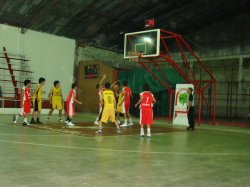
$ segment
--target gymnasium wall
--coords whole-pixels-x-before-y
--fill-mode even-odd
[[[54,80],[60,80],[61,82],[62,90],[64,98],[67,96],[71,84],[73,80],[74,63],[75,49],[75,40],[43,33],[30,30],[27,30],[22,33],[20,28],[0,24],[0,52],[2,51],[2,47],[6,47],[8,54],[19,55],[23,55],[26,59],[30,60],[29,65],[31,66],[30,70],[34,71],[33,76],[35,82],[37,82],[40,77],[46,77],[46,83],[43,89],[47,92],[43,96],[47,98],[48,93],[53,84]]]
[[[77,83],[78,87],[78,91],[77,96],[78,100],[82,101],[84,103],[81,105],[76,105],[76,111],[81,112],[91,112],[98,113],[99,111],[99,99],[98,92],[96,88],[96,86],[99,82],[104,74],[108,75],[107,76],[103,83],[104,84],[107,82],[113,83],[117,78],[117,71],[110,66],[106,65],[103,61],[97,60],[92,60],[88,61],[81,61],[78,63],[77,72],[77,78],[78,82]],[[94,64],[98,65],[99,69],[99,73],[97,78],[90,79],[86,78],[84,78],[84,66],[87,65],[94,65]]]
[[[200,58],[213,73],[217,81],[217,97],[216,102],[217,118],[223,118],[229,120],[242,121],[244,120],[249,122],[250,116],[250,37],[249,32],[250,26],[248,17],[244,15],[232,16],[224,20],[219,20],[208,26],[203,28],[189,36],[183,36],[185,40],[189,43],[192,48]],[[188,56],[188,61],[192,62],[194,71],[196,72],[197,77],[206,79],[206,74],[202,72],[200,68],[195,63],[194,57]],[[205,106],[203,104],[202,116],[209,116]],[[178,62],[182,63],[181,55]],[[204,93],[208,96],[209,92]]]
[[[240,58],[220,59],[214,59],[203,61],[206,65],[213,73],[217,81],[216,92],[216,103],[217,101],[216,110],[216,114],[218,118],[225,118],[229,120],[234,119],[247,119],[249,117],[250,111],[250,58],[244,58],[238,57]],[[196,73],[197,77],[205,78],[205,74],[202,73],[201,69],[194,64],[194,70]],[[207,110],[203,110],[201,115],[208,115]],[[204,94],[209,97],[209,88]],[[213,100],[208,99],[209,104]],[[203,102],[203,109],[205,109],[205,105]]]

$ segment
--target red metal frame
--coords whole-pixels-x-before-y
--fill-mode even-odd
[[[14,71],[19,71],[29,73],[34,73],[31,71],[23,70],[13,69],[11,62],[11,60],[18,60],[28,62],[29,60],[18,58],[9,57],[8,55],[5,47],[3,47],[3,52],[4,56],[0,56],[0,58],[2,58],[6,60],[6,65],[7,63],[8,68],[0,68],[0,69],[4,70],[8,70],[10,74],[9,76],[11,77],[11,82],[12,82],[15,95],[16,98],[19,98],[19,91],[17,85],[18,82],[22,82],[16,80],[16,76],[14,75]],[[0,80],[3,82],[7,82],[9,80]]]
[[[11,70],[12,71],[18,71],[22,72],[33,73],[32,71],[22,70],[15,69],[11,68]],[[9,68],[0,68],[0,69],[5,70],[10,70]]]
[[[12,82],[13,84],[14,89],[16,98],[18,98],[18,94],[19,94],[17,86],[17,79],[16,81],[15,76],[13,72],[14,71],[10,62],[10,57],[9,59],[8,55],[6,51],[6,49],[7,48],[3,47],[4,56],[6,60],[7,66],[8,64],[8,69],[10,73]]]
[[[167,78],[163,73],[161,65],[158,63],[167,63],[171,65],[185,81],[187,83],[193,84],[195,89],[195,94],[199,94],[198,111],[198,124],[200,127],[201,119],[202,105],[204,101],[204,103],[210,113],[212,117],[213,124],[215,124],[216,112],[216,80],[212,73],[206,66],[199,58],[184,39],[181,35],[171,32],[166,30],[160,29],[161,34],[160,35],[160,40],[162,44],[162,48],[160,50],[160,55],[157,57],[151,57],[143,58],[142,56],[138,56],[138,63],[144,68],[163,86],[170,92],[169,110],[168,119],[171,120],[172,116],[172,98],[175,91],[170,87],[169,82]],[[185,66],[185,70],[183,71],[175,60],[171,54],[170,48],[167,44],[167,40],[172,39],[176,42],[182,56],[183,62]],[[191,67],[188,61],[185,53],[189,52],[196,61],[197,65],[198,65],[205,71],[209,78],[205,80],[199,80],[195,73]],[[213,108],[210,107],[204,95],[204,91],[210,87],[213,88]],[[163,78],[163,80],[152,71],[148,64],[155,64],[159,70]],[[202,88],[201,83],[205,83]]]

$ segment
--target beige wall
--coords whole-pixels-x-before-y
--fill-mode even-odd
[[[29,30],[23,34],[20,33],[20,28],[4,25],[0,25],[0,51],[2,52],[4,45],[6,49],[9,56],[13,55],[18,56],[23,56],[27,59],[30,60],[27,65],[31,67],[27,68],[34,73],[30,75],[26,74],[34,83],[38,83],[38,78],[43,77],[47,80],[43,87],[43,91],[47,92],[43,96],[43,98],[47,98],[49,92],[55,80],[59,80],[61,84],[62,93],[65,98],[71,85],[74,78],[73,71],[74,73],[75,49],[75,40],[43,33],[35,31]],[[17,81],[24,81],[25,78],[18,76],[24,76],[24,72],[14,71],[15,76]],[[0,82],[3,90],[13,87],[12,82],[6,82]],[[2,76],[9,72],[4,69],[5,73],[0,70],[0,78],[3,79],[11,80],[11,77]],[[20,65],[13,65],[19,61],[12,60],[13,64],[12,64],[13,69],[20,69]],[[24,84],[18,84],[18,88],[22,88]],[[6,97],[13,97],[14,95],[7,94]],[[11,92],[9,90],[5,92]],[[61,72],[63,73],[56,73]]]
[[[91,112],[98,113],[99,109],[98,105],[99,101],[99,97],[97,93],[96,86],[99,82],[104,74],[106,74],[107,76],[108,77],[104,80],[103,84],[108,81],[108,82],[112,82],[111,83],[115,81],[117,77],[117,70],[113,69],[113,68],[108,66],[102,62],[100,61],[94,60],[96,61],[83,61],[79,63],[77,70],[77,80],[79,91],[77,98],[84,103],[81,105],[77,105],[76,107],[76,111],[81,112]],[[84,78],[84,66],[87,65],[93,65],[96,64],[99,66],[99,74],[97,78],[92,79],[88,79]]]

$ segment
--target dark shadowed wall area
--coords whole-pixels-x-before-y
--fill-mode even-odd
[[[96,86],[99,82],[104,74],[108,75],[107,76],[103,83],[104,85],[106,81],[110,82],[112,82],[111,83],[115,81],[117,77],[117,71],[111,67],[106,65],[101,61],[95,60],[91,61],[81,61],[78,66],[77,69],[77,77],[78,83],[77,81],[78,89],[78,97],[77,95],[78,100],[82,101],[84,103],[81,105],[77,105],[76,107],[76,111],[81,112],[91,112],[98,113],[99,109],[98,106],[99,98]],[[96,78],[91,79],[87,78],[84,78],[84,74],[85,68],[84,70],[85,65],[98,65],[99,69],[98,77]]]

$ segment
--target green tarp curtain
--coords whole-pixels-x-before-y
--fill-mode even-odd
[[[119,81],[121,85],[124,80],[127,80],[129,86],[134,94],[138,94],[143,91],[142,90],[142,86],[146,83],[149,85],[150,89],[153,93],[160,92],[166,90],[166,88],[161,85],[153,76],[144,69],[140,68],[137,68],[133,70],[125,70],[119,71]],[[182,78],[179,75],[174,69],[163,69],[163,72],[169,81],[172,88],[175,88],[175,84],[184,82]],[[164,81],[163,77],[162,77],[160,72],[157,70],[153,69],[152,71]]]
[[[142,87],[146,82],[149,86],[151,91],[154,95],[157,101],[155,105],[154,106],[154,115],[157,116],[168,116],[169,110],[169,105],[170,95],[165,87],[164,87],[149,73],[144,69],[142,68],[136,68],[132,70],[125,70],[119,71],[119,78],[120,86],[124,80],[127,80],[129,88],[130,87],[131,88],[134,95],[143,92]],[[163,69],[163,72],[165,76],[166,76],[170,83],[171,88],[175,89],[175,85],[178,83],[184,83],[184,81],[174,69]],[[164,81],[163,77],[162,77],[160,72],[158,70],[152,69],[152,71]],[[138,110],[133,107],[131,107],[131,113],[134,115],[138,116]],[[133,104],[137,102],[139,98],[138,99],[138,95],[136,99],[135,96],[132,100]],[[174,95],[173,97],[173,103],[174,101]]]

